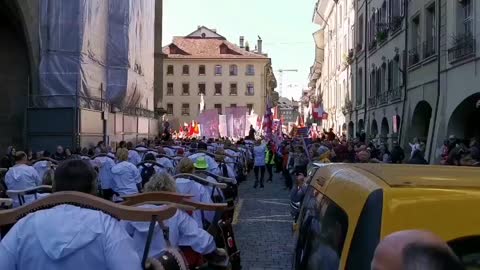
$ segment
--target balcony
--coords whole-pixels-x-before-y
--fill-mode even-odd
[[[401,16],[393,16],[391,19],[390,25],[389,28],[390,33],[393,34],[399,31],[401,28],[403,20],[403,17]]]
[[[373,96],[369,98],[368,99],[368,106],[371,107],[376,107],[377,105],[377,96]]]
[[[427,41],[423,43],[423,54],[424,58],[428,58],[436,54],[436,45],[435,38],[433,37],[429,37]]]
[[[390,24],[384,23],[380,23],[376,25],[378,26],[377,27],[376,39],[379,45],[386,41],[388,37],[389,25]]]
[[[402,88],[400,87],[388,91],[389,95],[389,99],[391,103],[392,102],[400,100],[402,97]]]
[[[420,59],[419,54],[417,48],[412,48],[408,53],[408,63],[409,67],[414,65],[418,63],[419,63]]]
[[[449,49],[448,50],[448,56],[449,62],[454,62],[475,55],[476,50],[475,45],[476,47],[476,43],[474,37],[470,34],[466,34],[457,36],[454,37],[453,46]]]
[[[388,97],[389,93],[387,92],[382,92],[378,97],[378,104],[381,105],[388,103]]]

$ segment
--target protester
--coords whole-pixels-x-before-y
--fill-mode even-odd
[[[192,180],[181,177],[175,179],[176,189],[178,193],[193,195],[193,200],[198,202],[207,203],[212,203],[211,194],[207,188],[200,184]],[[184,158],[177,164],[176,171],[177,174],[194,174],[195,170],[194,164],[192,160],[188,158]],[[204,213],[198,210],[194,212],[193,216],[197,223],[200,228],[203,228],[203,221],[203,215],[208,222],[213,222],[214,213],[207,211]]]
[[[266,145],[262,144],[260,140],[259,139],[256,143],[255,147],[253,149],[254,165],[254,169],[255,179],[254,188],[257,188],[260,183],[260,188],[264,188],[265,163],[266,155]]]
[[[371,266],[371,270],[463,270],[465,269],[461,262],[448,245],[442,239],[430,232],[426,231],[409,230],[394,233],[388,236],[380,242],[375,251]]]
[[[212,236],[203,229],[198,227],[197,223],[193,218],[183,211],[177,210],[176,214],[172,218],[162,221],[162,227],[157,226],[154,232],[152,243],[150,247],[149,257],[156,257],[168,246],[165,241],[168,240],[170,245],[176,247],[189,247],[192,251],[205,256],[210,259],[225,260],[225,257],[220,255],[222,252],[217,250],[215,242]],[[133,238],[138,255],[142,256],[144,252],[145,244],[147,240],[150,223],[140,222],[122,222],[130,236]],[[156,192],[160,191],[171,192],[176,192],[176,186],[175,181],[167,172],[153,175],[145,186],[145,192]],[[186,250],[185,254],[190,267],[196,264],[196,256]],[[143,208],[161,208],[165,206],[148,205],[144,205]],[[166,230],[165,234],[168,239],[165,239],[161,230]]]
[[[265,160],[266,168],[268,173],[268,177],[267,182],[272,182],[273,180],[273,167],[275,164],[275,154],[273,148],[273,144],[268,142],[267,147]]]
[[[107,156],[96,156],[92,161],[93,165],[98,168],[98,178],[99,180],[103,198],[111,201],[114,194],[113,187],[114,180],[114,176],[112,172],[112,168],[116,165],[113,159]],[[102,149],[103,154],[106,154],[106,149]]]
[[[40,178],[43,179],[44,174],[49,170],[52,165],[51,161],[49,160],[41,160],[36,162],[31,166],[37,171],[37,172]],[[43,152],[41,158],[48,158],[52,155],[46,150],[44,151]]]
[[[411,164],[421,165],[425,165],[428,164],[428,163],[423,156],[423,155],[422,151],[418,150],[415,150],[412,155],[408,163]]]
[[[395,143],[393,148],[391,152],[391,160],[393,164],[396,164],[403,163],[405,156],[404,150],[397,144],[399,143]]]
[[[138,168],[128,161],[128,151],[123,148],[117,150],[116,156],[119,163],[118,163],[112,167],[111,171],[113,175],[112,182],[112,189],[116,194],[120,195],[130,195],[138,193],[141,190],[140,185],[142,181]]]
[[[13,146],[9,146],[7,149],[7,153],[6,156],[3,157],[1,161],[1,168],[9,168],[15,165],[15,158],[16,150]]]
[[[26,153],[21,151],[15,153],[15,165],[8,170],[5,176],[5,183],[8,190],[22,190],[35,187],[41,185],[41,179],[36,170],[32,167],[27,165],[28,162]],[[24,195],[25,203],[31,202],[35,199],[34,195]],[[14,206],[19,206],[21,203],[17,197],[12,198],[14,202]]]
[[[128,142],[126,145],[126,147],[128,150],[128,162],[129,162],[135,166],[140,163],[142,159],[136,150],[134,150],[133,144],[132,142]]]
[[[124,270],[142,269],[140,259],[134,247],[133,241],[116,219],[102,212],[71,205],[59,205],[49,209],[37,211],[23,218],[15,224],[2,241],[0,245],[0,270],[11,270],[18,269],[27,270],[46,269],[50,270],[79,269],[94,269],[101,270],[113,269]],[[81,160],[69,160],[60,164],[55,172],[54,191],[76,191],[91,194],[96,194],[95,172],[89,164]]]

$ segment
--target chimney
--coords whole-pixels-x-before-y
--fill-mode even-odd
[[[240,48],[242,48],[243,50],[244,46],[244,36],[240,36],[240,44],[239,42]]]
[[[248,51],[250,51],[250,47],[248,41],[247,41],[245,46],[245,50]]]
[[[257,46],[257,50],[259,54],[260,54],[264,53],[262,52],[262,48],[263,42],[260,36],[258,36]]]

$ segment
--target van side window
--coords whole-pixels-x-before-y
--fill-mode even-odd
[[[356,226],[350,246],[349,254],[347,260],[345,269],[349,270],[362,269],[370,269],[371,262],[373,258],[374,252],[376,247],[380,241],[381,226],[383,206],[383,191],[379,189],[372,192],[368,197],[364,205]]]
[[[324,196],[319,192],[315,190],[312,194],[316,197],[304,201],[305,213],[300,225],[299,237],[296,248],[295,269],[310,270],[322,269],[329,270],[338,269],[341,255],[348,227],[348,218],[345,212],[332,201]]]
[[[465,265],[466,269],[478,269],[480,260],[480,236],[472,236],[458,239],[448,242],[449,245],[464,265]]]

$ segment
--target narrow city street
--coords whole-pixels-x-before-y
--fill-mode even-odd
[[[248,181],[242,183],[239,188],[240,198],[237,208],[237,213],[234,221],[235,225],[235,235],[241,252],[243,269],[248,270],[290,270],[292,265],[293,247],[292,222],[289,211],[289,199],[288,192],[284,190],[282,174],[275,174],[273,183],[266,183],[264,189],[253,189],[254,179],[253,171]]]

